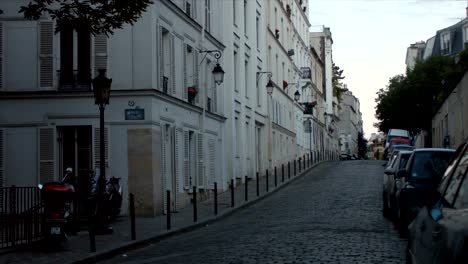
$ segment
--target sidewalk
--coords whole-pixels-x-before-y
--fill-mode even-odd
[[[313,168],[323,163],[323,161],[310,166],[307,170],[302,169],[301,173],[294,177],[293,168],[291,163],[291,178],[288,180],[287,167],[285,165],[285,178],[282,184],[281,167],[277,168],[277,185],[275,189],[274,171],[269,173],[268,192],[266,192],[266,177],[260,177],[259,185],[260,194],[257,198],[255,177],[248,181],[248,202],[245,201],[245,184],[237,185],[234,192],[235,207],[231,208],[231,190],[218,194],[218,215],[214,216],[214,201],[213,196],[197,205],[198,220],[195,224],[193,220],[193,206],[188,206],[171,215],[171,230],[167,230],[166,223],[166,214],[152,218],[136,217],[136,240],[131,240],[130,221],[129,216],[122,216],[116,222],[112,223],[114,234],[96,236],[96,252],[90,252],[89,236],[87,231],[81,231],[75,236],[68,237],[68,250],[57,252],[46,252],[42,249],[40,244],[23,248],[15,249],[10,251],[0,252],[0,263],[91,263],[109,258],[116,255],[121,254],[131,249],[145,246],[178,234],[190,231],[199,228],[226,217],[241,209],[246,207],[262,199],[279,190],[287,184],[313,170]]]

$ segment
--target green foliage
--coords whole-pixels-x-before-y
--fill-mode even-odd
[[[56,26],[55,31],[60,32],[65,28],[82,29],[89,30],[93,35],[103,33],[107,35],[113,34],[114,30],[122,28],[124,24],[133,24],[140,18],[150,4],[152,4],[152,0],[32,0],[29,4],[20,8],[19,12],[24,14],[25,19],[36,20],[47,14],[56,21]]]
[[[406,129],[414,133],[422,129],[431,132],[432,118],[434,113],[458,83],[467,69],[467,54],[466,50],[460,54],[459,63],[456,63],[454,58],[446,56],[433,56],[424,61],[418,61],[412,71],[407,71],[406,75],[398,75],[390,78],[389,83],[385,89],[381,89],[377,92],[375,117],[380,121],[373,125],[381,131],[386,132],[391,128],[399,128]]]
[[[342,93],[348,90],[342,82],[342,80],[346,77],[342,75],[344,70],[343,70],[338,66],[336,66],[333,62],[332,70],[333,68],[332,83],[333,91],[333,95],[337,97],[340,102]]]
[[[366,158],[367,146],[368,140],[364,138],[364,137],[363,133],[359,132],[358,135],[358,140],[357,138],[358,146],[358,154],[359,158]]]

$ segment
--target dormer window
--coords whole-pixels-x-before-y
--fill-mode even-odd
[[[442,33],[441,38],[441,53],[442,55],[446,55],[451,53],[451,45],[450,36],[450,32],[444,32],[446,33]]]

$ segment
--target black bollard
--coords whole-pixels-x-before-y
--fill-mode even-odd
[[[245,201],[248,201],[248,176],[245,176]]]
[[[290,161],[288,161],[288,179],[290,179],[291,175],[290,165]]]
[[[130,200],[129,208],[130,212],[130,216],[131,234],[131,238],[132,240],[136,240],[135,220],[135,213],[134,198],[134,194],[131,193],[129,198]]]
[[[269,190],[269,177],[268,168],[266,171],[266,192],[270,191]]]
[[[166,201],[167,199],[166,210],[167,226],[167,230],[170,230],[171,228],[171,213],[170,202],[171,204],[170,195],[170,190],[167,190],[167,196]]]
[[[282,169],[281,167],[282,175],[282,182],[284,182],[284,164],[282,164]]]
[[[217,189],[217,182],[214,182],[214,191],[213,189],[214,193],[214,214],[217,215],[218,213],[218,204]]]
[[[294,159],[294,172],[293,176],[297,175],[296,174],[296,159]]]
[[[277,169],[275,165],[274,170],[274,186],[277,187]]]
[[[257,197],[258,197],[260,193],[259,182],[259,172],[256,172],[256,189]]]
[[[196,186],[193,186],[193,221],[196,222],[197,222],[197,201]]]
[[[231,186],[230,184],[231,192],[231,207],[234,207],[235,203],[234,205],[234,179],[231,179]]]
[[[94,224],[93,224],[95,220],[93,215],[90,215],[88,219],[88,227],[90,243],[90,252],[96,252],[96,246],[94,230]]]
[[[299,175],[301,172],[301,162],[302,164],[301,159],[300,157],[298,160],[298,166],[299,166],[298,171]]]
[[[304,153],[303,158],[303,168],[305,171],[306,167],[306,156]]]

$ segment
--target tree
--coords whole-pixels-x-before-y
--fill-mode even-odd
[[[348,90],[342,82],[343,79],[345,79],[345,76],[343,76],[343,71],[345,70],[340,69],[340,67],[335,65],[335,63],[333,63],[332,66],[332,79],[333,95],[337,97],[340,102],[341,100],[341,96],[343,92]]]
[[[24,14],[25,19],[36,20],[45,15],[50,15],[51,18],[56,21],[56,25],[55,29],[56,33],[61,31],[65,28],[79,29],[83,29],[87,30],[94,35],[101,34],[113,34],[114,30],[122,28],[124,24],[132,24],[136,22],[146,10],[149,5],[152,4],[152,0],[84,0],[80,1],[76,0],[34,0],[25,6],[21,6],[19,12]]]
[[[364,136],[362,132],[359,132],[358,135],[358,140],[357,138],[358,146],[358,157],[361,158],[366,158],[367,146],[368,140],[364,138]]]
[[[466,61],[462,60],[456,63],[454,58],[445,56],[433,56],[424,61],[418,61],[413,70],[407,71],[406,75],[398,75],[390,78],[389,83],[385,89],[380,89],[377,93],[376,104],[376,118],[380,121],[373,125],[381,131],[386,132],[391,128],[399,128],[406,129],[413,133],[422,130],[426,130],[429,135],[428,140],[429,146],[431,141],[432,121],[432,117],[446,98],[461,79],[463,75],[467,70]],[[467,56],[466,51],[460,54],[460,58]]]

